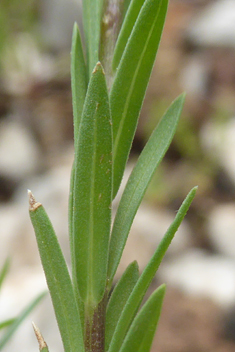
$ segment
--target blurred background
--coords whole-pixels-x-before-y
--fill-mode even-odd
[[[163,309],[162,317],[152,351],[165,352],[229,352],[235,350],[235,0],[170,0],[166,24],[156,62],[142,111],[129,163],[124,178],[124,182],[151,132],[170,103],[184,90],[187,94],[186,103],[173,143],[151,182],[132,228],[117,277],[132,260],[137,259],[142,271],[189,190],[195,185],[199,186],[197,195],[156,276],[153,288],[163,282],[167,282],[167,293]],[[72,28],[75,20],[81,25],[81,5],[79,0],[0,0],[0,7],[0,265],[7,257],[11,257],[11,270],[0,295],[0,320],[6,319],[21,311],[28,302],[46,287],[38,255],[33,231],[28,214],[27,188],[31,189],[35,196],[46,208],[57,233],[66,257],[69,262],[69,251],[67,221],[67,207],[70,171],[73,159],[73,140],[70,80],[70,51]],[[5,350],[32,351],[38,348],[29,320],[34,320],[41,330],[52,352],[62,350],[49,298],[46,298],[22,326]]]

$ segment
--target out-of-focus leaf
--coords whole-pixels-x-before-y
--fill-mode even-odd
[[[35,232],[39,251],[47,282],[51,297],[64,347],[65,352],[75,352],[79,351],[84,352],[83,336],[80,318],[77,303],[75,299],[74,292],[72,284],[66,263],[59,244],[52,225],[41,203],[36,202],[31,192],[29,191],[30,212],[30,216]]]
[[[0,289],[9,270],[10,264],[10,259],[8,258],[7,257],[6,261],[5,261],[0,273]]]
[[[110,102],[113,125],[113,161],[114,165],[113,188],[113,197],[115,197],[120,184],[128,157],[135,132],[140,111],[158,48],[165,19],[168,0],[146,0],[142,7],[125,49],[118,67],[110,93]]]
[[[135,318],[129,330],[120,350],[120,352],[149,352],[150,350],[155,333],[160,316],[163,300],[165,292],[165,285],[162,285],[154,292],[143,306],[140,311]]]
[[[96,305],[102,298],[105,290],[107,273],[107,268],[108,250],[111,221],[112,177],[112,143],[111,122],[107,88],[104,73],[101,64],[98,63],[93,72],[89,84],[79,131],[78,144],[78,148],[75,153],[76,158],[75,165],[74,211],[74,229],[76,229],[76,233],[74,233],[74,258],[76,262],[76,271],[78,287],[82,300],[87,303]]]
[[[152,134],[141,154],[134,168],[128,181],[119,204],[118,210],[114,222],[110,244],[109,255],[108,276],[111,283],[114,276],[122,254],[133,220],[149,183],[155,171],[165,154],[173,138],[183,106],[184,100],[184,93],[174,101],[165,114]]]
[[[19,326],[23,321],[32,311],[40,302],[45,296],[47,294],[44,292],[38,296],[15,318],[14,317],[13,321],[8,327],[6,331],[0,340],[0,350],[2,349],[12,336]]]
[[[0,330],[5,328],[9,326],[14,322],[16,318],[11,318],[13,319],[10,319],[0,322]]]
[[[108,303],[106,314],[105,342],[105,350],[107,351],[115,329],[123,308],[139,277],[138,263],[134,260],[127,268],[123,274],[119,281],[114,288]]]
[[[174,220],[168,229],[165,235],[161,241],[157,249],[144,270],[136,284],[123,310],[117,325],[110,344],[109,352],[116,352],[120,351],[121,345],[132,322],[139,308],[143,298],[164,256],[171,242],[183,219],[186,214],[193,199],[195,195],[197,187],[194,187],[189,193],[178,211],[176,216]]]

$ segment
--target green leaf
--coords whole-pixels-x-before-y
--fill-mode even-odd
[[[167,10],[167,0],[146,0],[141,10],[125,49],[119,66],[118,67],[110,93],[110,102],[113,124],[113,136],[114,140],[113,151],[114,172],[113,191],[113,197],[115,197],[119,187],[130,150],[137,124],[140,111],[158,48]]]
[[[74,218],[74,207],[73,203],[74,199],[74,192],[75,184],[74,186],[75,168],[75,162],[73,162],[70,179],[70,183],[69,204],[69,210],[68,214],[69,224],[69,232],[70,248],[72,277],[73,287],[75,295],[75,298],[77,302],[79,310],[81,323],[81,324],[83,328],[84,320],[84,305],[81,299],[78,288],[76,276],[76,263],[74,257],[74,237],[75,235],[73,230]]]
[[[123,17],[125,18],[126,15],[129,7],[130,5],[131,0],[124,0],[123,5]]]
[[[76,141],[78,135],[78,131],[84,103],[87,87],[87,71],[85,62],[80,34],[79,29],[75,22],[73,30],[72,44],[71,55],[71,75],[72,97],[73,108],[74,128],[74,140]]]
[[[75,269],[74,250],[74,232],[73,228],[74,220],[74,203],[73,205],[74,197],[74,186],[75,168],[75,164],[73,161],[70,178],[70,191],[69,195],[68,212],[69,233],[70,247],[71,258],[72,272],[73,283],[75,284],[76,281],[75,276]]]
[[[83,301],[90,304],[97,305],[102,298],[105,290],[106,282],[108,249],[111,220],[112,178],[112,139],[110,113],[107,89],[103,69],[99,62],[92,74],[88,89],[79,131],[78,148],[76,152],[74,202],[74,228],[77,232],[74,236],[74,257],[76,261],[76,269],[77,281],[80,294]]]
[[[103,0],[83,0],[83,18],[85,35],[87,52],[87,59],[89,76],[90,76],[95,66],[99,59],[99,46],[100,36],[101,18],[102,14]]]
[[[74,134],[74,144],[76,150],[76,145],[78,137],[78,132],[84,103],[86,94],[87,86],[87,70],[85,62],[80,34],[79,29],[75,22],[73,30],[72,42],[71,57],[71,82],[72,94],[73,112]],[[74,179],[74,165],[73,165],[71,173],[70,191],[69,202],[69,231],[70,237],[71,253],[73,253],[73,201]],[[72,257],[72,271],[74,274],[74,261]]]
[[[161,241],[157,249],[146,267],[141,275],[130,296],[123,310],[119,320],[110,345],[109,352],[118,352],[129,328],[133,320],[145,294],[151,282],[154,277],[159,266],[173,238],[189,208],[190,205],[195,195],[197,187],[194,187],[189,193],[179,209],[175,218],[173,222],[168,229],[165,235]]]
[[[105,350],[107,351],[119,318],[128,298],[134,287],[139,277],[138,263],[134,260],[127,268],[123,274],[121,278],[114,288],[108,303],[106,314],[105,342]]]
[[[120,350],[120,352],[149,352],[151,348],[152,343],[155,333],[160,316],[163,300],[165,292],[165,285],[162,285],[154,292],[143,306],[140,311],[135,318],[129,330]]]
[[[114,276],[122,254],[133,220],[149,183],[157,167],[164,156],[173,138],[183,106],[185,96],[181,95],[173,102],[165,114],[152,134],[141,154],[136,165],[133,170],[126,186],[119,204],[113,227],[110,244],[109,255],[108,276],[111,283]]]
[[[49,352],[49,350],[47,346],[43,348],[39,351],[42,352]]]
[[[13,319],[10,319],[0,322],[0,330],[5,328],[9,326],[14,322],[16,318],[11,318]]]
[[[37,203],[29,190],[30,212],[30,216],[35,232],[40,255],[46,278],[51,297],[64,347],[65,352],[71,352],[84,351],[83,336],[79,313],[75,298],[72,284],[66,263],[52,225],[44,209],[40,203]]]
[[[71,76],[72,96],[73,110],[74,132],[74,145],[76,151],[76,146],[78,142],[78,134],[85,98],[88,84],[87,69],[84,57],[80,33],[77,25],[75,22],[73,30],[72,44],[71,57]],[[78,303],[80,312],[81,322],[83,321],[83,305],[80,298],[76,282],[75,267],[75,261],[73,257],[74,251],[73,245],[74,245],[73,221],[74,213],[74,208],[73,204],[74,196],[74,182],[75,166],[73,162],[71,173],[70,185],[69,206],[69,225],[70,247],[71,257],[72,271],[72,275],[76,299]]]
[[[9,270],[10,264],[10,260],[8,257],[5,261],[0,273],[0,289]]]
[[[46,295],[46,291],[35,298],[19,315],[15,318],[14,317],[13,321],[7,329],[3,336],[1,337],[0,342],[0,350],[2,349],[12,336],[19,326],[23,321],[31,312],[40,302],[45,296]]]
[[[127,43],[128,39],[130,36],[133,28],[135,24],[140,11],[142,6],[145,1],[146,0],[133,0],[129,3],[131,4],[126,4],[124,5],[128,5],[128,10],[127,12],[122,26],[118,37],[113,56],[113,70],[116,70],[118,65],[120,61]]]

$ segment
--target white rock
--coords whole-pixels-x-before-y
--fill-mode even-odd
[[[153,208],[143,204],[140,208],[134,221],[132,231],[149,243],[152,253],[162,238],[166,231],[173,221],[176,214],[172,212],[165,210],[161,210]],[[191,239],[191,231],[185,219],[182,223],[178,231],[176,236],[173,240],[171,244],[167,253],[169,255],[174,255],[179,254],[189,246],[192,244]]]
[[[2,204],[0,207],[0,232],[1,240],[0,238],[1,243],[0,248],[0,267],[2,266],[5,261],[7,257],[11,257],[14,243],[17,235],[19,233],[19,229],[22,223],[22,214],[21,210],[18,206],[18,205],[13,204],[9,204],[4,206]]]
[[[117,278],[119,278],[131,261],[137,260],[139,265],[140,271],[144,271],[143,270],[150,259],[168,228],[174,219],[176,213],[171,212],[164,209],[153,208],[143,202],[138,210],[131,228],[123,254],[117,272]],[[165,257],[179,254],[184,250],[192,245],[192,234],[190,228],[185,219],[184,219],[171,244]],[[119,191],[114,201],[114,211],[116,211],[126,184],[135,164],[133,160],[128,163],[124,173],[123,179],[121,183]]]
[[[180,82],[182,87],[188,94],[196,96],[200,99],[204,97],[207,91],[208,75],[209,64],[207,61],[205,56],[200,53],[194,53],[183,66],[180,73]]]
[[[69,259],[68,224],[68,203],[69,191],[70,171],[72,163],[72,154],[67,163],[55,167],[43,175],[35,177],[30,179],[26,179],[15,195],[13,201],[4,206],[0,206],[0,233],[1,237],[0,256],[0,263],[1,265],[9,255],[12,259],[12,265],[14,270],[21,266],[34,265],[40,265],[36,242],[32,225],[29,217],[28,204],[27,188],[31,189],[37,200],[41,202],[45,207],[54,227],[65,253],[67,259]]]
[[[31,190],[37,201],[43,204],[52,223],[60,242],[67,260],[69,260],[69,251],[68,228],[68,206],[69,192],[70,174],[72,162],[71,159],[71,164],[68,160],[68,164],[64,164],[55,167],[47,172],[46,174],[27,180],[21,187],[15,198],[16,204],[24,210],[24,220],[22,223],[18,237],[18,245],[20,245],[19,240],[22,236],[25,240],[25,243],[30,243],[30,246],[34,246],[35,241],[34,236],[34,232],[28,214],[28,203],[27,188]],[[37,249],[35,255],[35,260],[38,260]],[[29,254],[32,262],[32,251]]]
[[[135,165],[137,160],[129,160],[127,164],[125,169],[121,183],[119,189],[115,198],[113,202],[113,211],[116,212],[117,208],[124,190],[128,180]]]
[[[28,208],[27,187],[31,188],[35,195],[38,201],[43,203],[53,224],[68,262],[69,260],[68,223],[67,217],[70,171],[72,163],[72,154],[65,164],[55,166],[52,170],[42,176],[26,181],[24,185],[18,191],[13,202],[6,207],[0,207],[0,222],[1,244],[0,248],[1,266],[8,255],[12,262],[10,274],[5,280],[1,294],[0,303],[2,308],[0,311],[0,321],[18,314],[29,302],[46,288],[46,284],[43,270],[41,266],[34,233],[29,217]],[[33,351],[38,349],[38,345],[32,329],[32,320],[39,327],[52,352],[63,352],[61,340],[49,295],[30,315],[17,331],[13,338],[4,348],[6,352],[18,350],[25,351]]]
[[[203,125],[200,135],[201,144],[205,151],[213,160],[225,170],[228,175],[235,185],[235,153],[233,152],[235,149],[235,116],[229,120],[225,122],[217,122],[213,120],[208,122]]]
[[[191,21],[188,33],[189,38],[198,45],[207,46],[228,46],[234,48],[235,46],[235,4],[234,0],[217,0],[208,5],[195,19]]]
[[[193,249],[169,262],[164,262],[160,267],[158,273],[161,280],[182,290],[187,294],[209,298],[220,304],[223,308],[227,308],[231,306],[235,303],[235,261],[219,255],[211,255],[202,250],[197,249]]]
[[[231,203],[218,205],[214,208],[208,216],[207,225],[207,232],[211,242],[213,246],[218,252],[231,257],[235,258],[235,206],[233,203]]]
[[[118,278],[130,262],[137,260],[141,271],[142,271],[154,253],[157,247],[174,218],[176,215],[168,211],[150,207],[145,204],[142,204],[139,209],[134,220],[121,261],[117,274]],[[191,232],[186,220],[184,220],[176,234],[166,254],[167,257],[180,254],[182,251],[191,246],[192,243],[191,238]]]
[[[2,80],[5,90],[9,92],[10,94],[23,95],[28,93],[35,82],[43,82],[52,78],[55,74],[54,61],[50,55],[41,53],[33,37],[27,33],[19,33],[5,46],[1,56],[1,64],[3,68]]]
[[[0,169],[2,174],[10,177],[16,180],[20,180],[36,170],[38,166],[40,158],[39,150],[37,145],[27,128],[20,123],[16,121],[9,118],[9,120],[5,120],[1,122],[0,127]]]
[[[82,21],[82,17],[81,0],[41,0],[41,25],[42,33],[46,42],[55,50],[70,50],[73,25],[75,21],[80,23],[81,25]]]
[[[43,271],[41,268],[33,267],[25,267],[17,270],[17,272],[11,270],[11,274],[6,279],[1,290],[0,304],[1,302],[0,319],[1,321],[16,316],[22,312],[38,295],[47,290],[46,283]],[[62,352],[63,350],[61,341],[51,302],[49,295],[49,293],[30,314],[19,327],[9,342],[4,347],[4,351],[9,352],[18,350],[23,351],[34,351],[38,350],[38,344],[32,328],[32,320],[38,326],[45,339],[49,346],[51,352]]]

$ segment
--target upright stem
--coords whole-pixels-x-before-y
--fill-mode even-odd
[[[106,292],[102,300],[98,305],[96,308],[89,312],[89,308],[88,306],[88,310],[85,314],[86,316],[85,329],[85,351],[88,352],[104,352],[105,348],[105,315],[106,311],[107,301],[108,294]]]
[[[113,77],[112,62],[113,54],[115,46],[116,41],[119,33],[123,17],[124,0],[104,0],[104,4],[103,11],[101,26],[100,51],[100,59],[105,71],[108,89],[110,89],[112,82]]]
[[[100,52],[99,54],[100,60],[104,68],[108,90],[111,86],[113,77],[112,62],[115,45],[121,27],[124,5],[123,7],[124,0],[104,0],[103,11],[101,23],[100,46]],[[92,307],[88,304],[85,308],[85,330],[84,334],[85,348],[85,352],[104,352],[105,348],[105,320],[108,292],[107,290],[102,300],[96,308]]]

